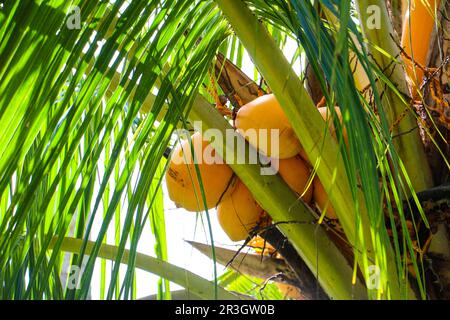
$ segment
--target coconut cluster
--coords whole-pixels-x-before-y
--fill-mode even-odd
[[[270,219],[264,210],[254,198],[251,192],[239,178],[234,175],[230,167],[223,162],[201,161],[206,149],[206,154],[215,153],[209,141],[205,140],[199,133],[195,133],[188,139],[179,144],[173,151],[166,175],[166,181],[170,199],[179,207],[196,212],[217,207],[218,220],[222,228],[232,241],[244,240],[254,233],[255,229],[262,228],[270,224]],[[294,131],[276,98],[273,94],[266,94],[241,107],[237,113],[235,121],[235,128],[250,144],[267,157],[278,159],[279,163],[278,173],[286,183],[305,203],[316,206],[321,210],[326,209],[326,214],[328,218],[335,220],[336,216],[322,185],[317,176],[311,181],[311,165]],[[331,114],[327,108],[318,108],[322,116],[329,123],[331,134],[336,137],[335,129],[330,120]],[[277,138],[278,148],[272,148],[273,136],[270,129],[278,129],[279,134]],[[257,131],[257,135],[248,135],[244,134],[250,129]],[[339,108],[335,108],[336,112],[341,120]],[[344,131],[344,139],[346,142],[346,135]]]

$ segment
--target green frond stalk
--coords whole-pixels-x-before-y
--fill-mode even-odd
[[[204,299],[213,299],[215,292],[215,284],[191,272],[156,258],[146,255],[140,253],[136,253],[135,260],[135,267],[142,270],[158,275],[190,290],[195,295]],[[63,239],[59,250],[71,253],[78,253],[82,246],[84,240],[67,237]],[[120,249],[117,246],[102,244],[97,255],[98,259],[99,258],[115,261]],[[217,298],[223,300],[239,300],[238,296],[218,286],[217,293]],[[131,252],[125,248],[122,255],[121,263],[128,264]],[[90,255],[93,250],[95,243],[89,240],[86,246],[86,255]],[[55,238],[47,249],[52,250],[55,243]]]
[[[119,0],[113,3],[82,0],[71,3],[55,0],[50,5],[45,1],[8,1],[0,14],[6,24],[0,24],[1,41],[0,50],[0,77],[4,80],[0,86],[0,121],[4,129],[0,137],[0,183],[0,258],[2,286],[0,296],[5,299],[39,299],[48,298],[85,299],[90,297],[90,286],[93,278],[96,253],[112,230],[117,249],[112,272],[102,268],[101,297],[133,298],[136,292],[134,256],[141,231],[148,216],[154,214],[146,204],[152,182],[175,125],[183,112],[191,95],[195,94],[227,28],[214,3],[198,1],[163,2],[156,0],[143,2]],[[79,291],[61,286],[58,275],[63,255],[58,249],[57,241],[49,255],[47,249],[53,236],[63,239],[76,218],[74,236],[85,241],[96,238],[87,260],[82,258],[86,248],[82,246],[65,267],[72,265],[85,266]],[[157,77],[162,81],[151,114],[143,119],[139,132],[135,132],[138,111],[151,89]],[[78,5],[81,9],[83,22],[79,31],[65,28],[69,5]],[[123,281],[119,269],[125,244],[130,245],[127,271]],[[161,116],[158,126],[155,120],[164,101],[168,103],[170,111]],[[109,272],[111,281],[106,295],[104,272]],[[172,66],[168,72],[161,70],[167,62]],[[107,92],[112,82],[120,85]],[[127,200],[125,210],[121,205],[123,199]],[[138,172],[138,182],[132,177]],[[99,41],[104,43],[99,51]],[[100,217],[101,223],[93,222]]]

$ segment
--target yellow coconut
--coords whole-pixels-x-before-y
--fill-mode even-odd
[[[291,189],[299,195],[303,195],[302,198],[305,202],[310,202],[312,197],[313,191],[313,186],[311,185],[306,189],[308,180],[310,175],[310,170],[307,164],[305,163],[300,155],[296,155],[295,157],[284,159],[279,159],[279,173],[283,179],[289,186]]]
[[[424,72],[419,66],[425,66],[426,66],[430,49],[430,45],[436,26],[436,22],[434,17],[434,13],[439,11],[441,1],[437,0],[422,1],[422,0],[411,1],[411,6],[408,6],[408,1],[404,1],[403,12],[404,19],[403,26],[403,30],[401,40],[401,46],[408,57],[404,57],[407,73],[412,82],[413,86],[412,92],[414,97],[418,96],[417,91],[423,81]],[[416,66],[414,62],[420,65]]]
[[[195,157],[192,156],[192,151],[190,141],[186,140],[181,143],[174,149],[166,175],[166,181],[170,199],[175,202],[178,207],[182,207],[189,211],[201,211],[215,207],[221,199],[230,195],[236,184],[232,181],[233,175],[233,171],[222,160],[216,153],[208,141],[204,141],[199,133],[195,133],[191,138],[193,148]],[[201,189],[194,161],[194,159],[197,163],[206,200],[206,209],[203,201]]]
[[[217,214],[219,223],[224,231],[232,241],[238,241],[246,239],[254,228],[263,220],[265,219],[265,214],[263,209],[259,206],[246,186],[239,180],[235,189],[231,195],[220,202],[217,208]]]
[[[241,107],[238,112],[235,121],[235,125],[238,132],[244,136],[247,141],[261,152],[268,156],[282,159],[292,157],[299,153],[301,149],[300,143],[296,136],[294,131],[277,100],[273,94],[267,94],[256,99]],[[271,129],[279,129],[277,136],[278,142],[272,139]]]
[[[303,148],[299,153],[299,155],[307,165],[311,167],[312,166],[311,161],[310,161],[306,152]]]
[[[328,122],[330,129],[331,135],[336,139],[337,139],[337,135],[335,127],[332,118],[331,110],[330,112],[327,107],[319,107],[318,110],[322,116],[324,120]],[[339,107],[335,107],[335,111],[342,125],[342,116]],[[343,136],[345,144],[348,145],[348,138],[347,133],[345,128],[343,128]]]
[[[332,117],[331,113],[328,109],[327,107],[319,107],[318,110],[325,121],[328,121],[329,129],[330,127],[330,132],[333,138],[337,139],[337,136],[335,128],[331,117]],[[308,157],[304,149],[302,148],[299,153],[300,157],[309,165],[311,166],[311,162]],[[346,129],[344,127],[343,135],[345,144],[348,146],[348,138]],[[342,125],[342,116],[339,107],[335,107],[336,112],[339,119]]]
[[[324,210],[326,205],[326,216],[330,219],[337,219],[337,217],[334,209],[329,201],[329,199],[327,193],[326,193],[322,184],[318,177],[316,176],[313,181],[313,198],[315,202],[317,207],[322,211]]]

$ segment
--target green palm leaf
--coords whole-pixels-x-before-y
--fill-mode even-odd
[[[312,210],[294,195],[279,176],[261,177],[259,165],[229,165],[252,192],[317,278],[331,298],[417,298],[411,289],[413,281],[421,298],[426,298],[427,288],[422,260],[415,257],[415,236],[409,236],[407,220],[430,227],[415,192],[431,187],[431,177],[417,130],[408,131],[416,122],[415,114],[409,110],[406,84],[394,38],[384,31],[367,28],[363,23],[369,14],[362,9],[375,2],[382,10],[382,24],[389,32],[393,30],[383,1],[319,0],[172,1],[160,0],[134,1],[45,0],[3,2],[0,8],[0,206],[0,284],[0,299],[90,299],[93,280],[99,277],[101,299],[136,299],[136,269],[143,269],[159,276],[157,298],[171,299],[170,282],[178,283],[201,298],[237,298],[224,289],[247,293],[256,298],[282,298],[271,284],[260,296],[257,289],[262,280],[244,278],[229,271],[219,277],[215,265],[214,236],[208,211],[206,217],[215,280],[208,281],[168,263],[164,199],[162,192],[163,178],[167,164],[164,154],[172,146],[175,128],[192,128],[191,120],[201,120],[205,129],[214,128],[224,132],[232,126],[211,105],[206,88],[212,84],[208,72],[213,70],[217,51],[242,68],[250,55],[254,63],[254,79],[277,95],[329,196],[355,257],[355,265],[347,263],[341,248],[330,239]],[[309,61],[328,106],[340,105],[343,117],[342,126],[332,108],[332,120],[337,130],[338,141],[333,140],[303,85],[302,78],[292,66],[305,60]],[[370,82],[371,99],[357,89],[350,59],[355,54]],[[362,274],[368,285],[373,264],[380,268],[381,287],[368,290],[357,274]],[[83,269],[79,289],[71,287],[68,279],[73,268]],[[150,251],[156,258],[138,252],[138,244],[155,241]],[[289,62],[283,51],[293,40],[297,44]],[[215,143],[216,150],[223,156],[232,149]],[[415,270],[416,280],[408,279],[408,260]],[[403,110],[407,110],[405,121],[395,124]],[[149,226],[153,240],[141,237]],[[349,147],[343,141],[344,128],[348,132]],[[197,200],[206,201],[203,189]]]

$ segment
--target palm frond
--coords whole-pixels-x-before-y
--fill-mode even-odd
[[[39,1],[23,3],[9,2],[2,11],[1,56],[0,120],[4,129],[1,134],[0,189],[3,209],[0,218],[0,263],[7,287],[2,290],[2,298],[41,298],[46,297],[87,298],[97,256],[110,231],[115,230],[111,238],[118,248],[106,298],[131,298],[134,290],[134,267],[137,244],[148,217],[152,218],[160,234],[155,234],[159,244],[164,245],[164,230],[161,226],[161,199],[155,200],[161,178],[161,160],[174,128],[189,106],[217,49],[228,30],[218,11],[211,3],[183,1],[113,2],[72,1]],[[67,289],[52,276],[60,273],[62,265],[60,247],[73,222],[76,237],[84,240],[71,265],[84,268],[80,290]],[[139,130],[135,132],[137,115],[148,94],[153,91],[157,93],[150,113],[142,119]],[[127,245],[131,250],[125,280],[119,285],[119,266]],[[81,13],[80,29],[70,29],[68,22],[77,11]],[[96,239],[88,258],[83,259],[90,238]],[[164,104],[171,110],[156,121]],[[47,250],[54,236],[58,237],[50,254]],[[101,229],[94,231],[95,222],[102,220]],[[165,258],[163,246],[157,254]]]

